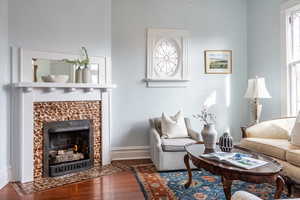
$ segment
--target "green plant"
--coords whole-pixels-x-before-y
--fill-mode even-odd
[[[85,47],[82,47],[81,50],[81,52],[84,58],[82,60],[78,58],[73,60],[65,59],[61,60],[64,62],[78,66],[85,66],[89,65],[90,61],[87,50]]]

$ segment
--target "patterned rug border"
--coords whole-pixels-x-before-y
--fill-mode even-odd
[[[141,175],[140,177],[140,171],[139,173],[137,167],[147,167],[151,166],[155,167],[156,166],[152,163],[148,163],[150,164],[143,164],[135,165],[131,167],[133,169],[133,173],[137,181],[144,196],[145,200],[149,200],[154,198],[151,195],[149,198],[149,194],[153,194],[149,191],[147,191],[147,189],[149,190],[148,186],[147,186],[142,183],[146,181],[144,179]],[[173,192],[173,191],[169,190],[171,189],[165,185],[168,193],[169,193],[174,200],[178,199],[177,198]],[[156,170],[155,174],[159,176],[160,178],[159,172]],[[187,171],[185,170],[173,170],[176,171]]]
[[[141,165],[136,165],[131,167],[133,171],[133,173],[135,177],[135,178],[137,181],[142,192],[144,196],[145,200],[149,200],[147,193],[143,186],[143,184],[140,180],[141,177],[140,177],[139,173],[138,173],[136,168],[140,166],[148,166],[152,164],[139,164]]]

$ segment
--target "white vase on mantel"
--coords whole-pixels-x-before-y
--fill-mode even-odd
[[[83,68],[82,73],[82,82],[85,83],[91,83],[91,72],[88,66],[87,65]]]
[[[83,69],[80,67],[79,66],[76,70],[75,75],[75,82],[78,83],[82,83],[83,81]]]
[[[214,149],[216,148],[217,136],[217,132],[215,128],[215,125],[213,124],[205,124],[201,132],[201,133],[205,148],[208,149]]]

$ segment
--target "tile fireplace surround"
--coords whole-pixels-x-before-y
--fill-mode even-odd
[[[61,101],[59,102],[35,102],[34,105],[34,163],[34,179],[41,178],[43,173],[43,140],[44,142],[43,134],[44,136],[43,130],[45,122],[65,121],[72,120],[83,120],[87,119],[92,121],[93,138],[94,140],[93,144],[94,152],[94,166],[98,166],[102,164],[101,155],[101,129],[100,131],[101,123],[101,101],[71,101],[67,102]]]
[[[43,171],[43,126],[45,122],[73,120],[80,120],[87,119],[92,121],[92,125],[94,138],[94,165],[96,166],[109,164],[111,162],[110,149],[111,115],[111,88],[105,86],[89,90],[85,88],[79,88],[75,90],[69,90],[65,88],[46,87],[33,87],[28,90],[28,88],[15,86],[13,90],[13,114],[12,119],[14,119],[12,127],[12,132],[13,136],[12,143],[12,179],[23,183],[32,181],[42,177]]]

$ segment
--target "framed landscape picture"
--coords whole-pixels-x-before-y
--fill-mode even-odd
[[[232,51],[230,50],[209,50],[205,51],[205,73],[208,74],[231,74],[232,72]]]

